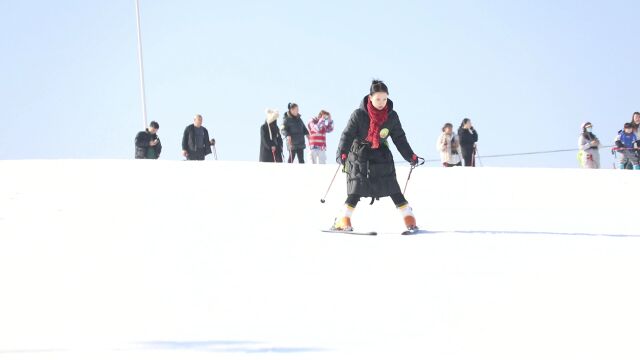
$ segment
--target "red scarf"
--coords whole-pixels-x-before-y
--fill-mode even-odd
[[[379,110],[372,105],[370,98],[367,101],[367,109],[370,119],[370,124],[368,134],[366,140],[372,144],[371,148],[375,149],[379,148],[380,142],[380,128],[384,122],[388,119],[389,111],[389,107],[388,102],[382,110]]]

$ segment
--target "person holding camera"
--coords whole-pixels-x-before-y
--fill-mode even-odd
[[[326,164],[326,134],[333,131],[333,121],[329,112],[322,109],[317,117],[312,118],[308,125],[308,129],[310,134],[309,139],[311,158],[312,164]]]
[[[478,141],[478,133],[472,125],[471,120],[467,118],[464,118],[460,126],[458,131],[458,135],[460,142],[461,149],[465,167],[475,167],[476,144]]]
[[[194,118],[194,123],[186,127],[183,135],[182,144],[182,155],[188,160],[195,160],[200,161],[205,160],[206,156],[212,153],[211,146],[215,146],[215,139],[209,139],[209,134],[207,129],[202,126],[203,120],[202,116],[198,114]]]
[[[447,123],[442,127],[442,132],[436,143],[436,149],[440,154],[441,162],[444,167],[450,167],[461,166],[462,164],[460,155],[461,149],[460,143],[457,135],[453,131],[453,126],[451,123]]]
[[[157,132],[159,129],[159,125],[156,121],[152,121],[147,129],[138,133],[135,139],[135,159],[158,159],[161,153],[162,147],[159,137],[157,136]]]

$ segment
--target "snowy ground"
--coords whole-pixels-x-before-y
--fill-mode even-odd
[[[472,169],[419,168],[414,173],[407,194],[421,226],[433,233],[408,237],[399,236],[403,222],[388,198],[372,206],[362,201],[352,221],[358,230],[378,230],[380,237],[361,237],[320,233],[319,229],[329,227],[345,197],[345,181],[339,181],[324,205],[319,201],[336,167],[222,162],[118,161],[0,161],[0,359],[94,359],[98,358],[209,359],[636,359],[640,358],[640,226],[635,218],[635,189],[640,178],[635,172],[611,171],[476,168]],[[397,169],[403,186],[409,168]]]

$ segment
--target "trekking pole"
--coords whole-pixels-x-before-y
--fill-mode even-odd
[[[217,154],[216,147],[215,145],[212,145],[214,154],[214,159],[217,160],[218,160]]]
[[[274,163],[278,162],[276,160],[275,150],[272,149],[272,152]]]
[[[410,171],[402,194],[404,195],[406,192],[407,187],[411,177],[412,173],[415,168],[424,164],[426,159],[418,157],[418,161],[415,165],[411,165]]]
[[[326,198],[336,178],[338,173],[343,165],[341,164],[339,164],[326,192],[324,196],[320,201],[324,204],[326,200]]]
[[[477,148],[477,146],[475,146],[474,151],[474,161],[475,163],[475,158],[477,158],[479,163],[482,168],[483,166],[483,164],[480,156],[479,155]]]

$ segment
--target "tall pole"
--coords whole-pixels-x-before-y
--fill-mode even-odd
[[[136,5],[137,25],[137,35],[138,53],[139,71],[140,83],[141,101],[142,105],[143,125],[143,129],[147,129],[147,120],[146,97],[145,92],[144,71],[143,62],[142,45],[141,30],[140,11],[139,0],[135,0]]]

